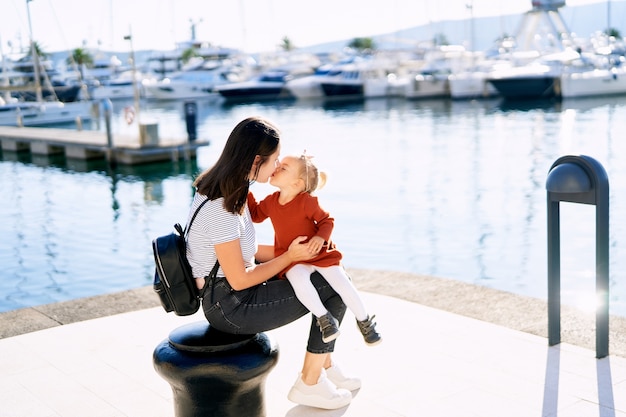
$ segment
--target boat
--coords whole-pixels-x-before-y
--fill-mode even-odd
[[[451,98],[457,100],[494,97],[499,95],[498,91],[488,79],[490,73],[497,70],[508,68],[512,65],[510,55],[503,54],[499,54],[492,57],[477,56],[475,63],[462,71],[451,73],[448,79],[450,94]]]
[[[526,65],[495,70],[488,74],[487,79],[504,99],[527,99],[550,98],[555,97],[559,91],[557,87],[562,68],[548,62],[541,61],[537,61]]]
[[[57,69],[49,59],[43,59],[40,57],[36,57],[37,67],[35,65],[35,57],[26,54],[19,58],[8,65],[2,76],[11,88],[11,95],[18,100],[29,101],[33,101],[37,100],[37,93],[34,88],[38,84],[43,100],[58,100],[64,102],[73,102],[81,99],[81,93],[84,89],[84,84],[79,80],[75,81],[68,78],[68,74]]]
[[[49,69],[45,66],[41,66],[38,83],[43,100],[58,100],[62,102],[71,102],[79,100],[82,88],[82,84],[73,83],[69,83],[62,79],[57,71]],[[37,100],[35,74],[32,63],[19,62],[13,65],[12,71],[8,71],[2,75],[7,80],[12,91],[11,95],[18,100],[27,101],[33,101]]]
[[[65,103],[58,101],[45,101],[41,102],[31,101],[14,101],[6,103],[4,99],[0,98],[0,126],[24,126],[28,127],[39,126],[46,126],[50,125],[76,122],[79,123],[92,119],[92,103],[85,101],[78,101],[69,103]]]
[[[499,93],[492,83],[489,82],[487,78],[490,71],[485,71],[479,68],[456,74],[451,74],[448,79],[450,95],[451,99],[462,99],[485,98],[496,97]]]
[[[287,81],[286,87],[292,95],[298,99],[318,99],[324,97],[324,93],[321,86],[322,82],[330,78],[338,77],[342,71],[341,66],[337,65],[327,65],[316,69],[314,73],[310,75],[293,79]]]
[[[390,82],[395,82],[397,78],[395,76],[395,69],[389,62],[372,59],[368,59],[343,65],[339,67],[339,71],[335,76],[323,78],[319,83],[325,99],[357,99],[381,97],[388,97],[390,88]]]
[[[622,54],[599,55],[597,54],[592,56],[584,62],[583,68],[576,71],[567,71],[561,74],[559,87],[560,97],[565,98],[616,95],[626,94],[626,59]]]
[[[565,6],[565,1],[555,0],[533,0],[532,9],[524,14],[518,30],[513,38],[515,44],[511,49],[510,54],[514,56],[509,67],[494,70],[487,77],[488,81],[497,89],[499,94],[508,100],[523,99],[550,98],[559,96],[559,85],[561,74],[568,69],[569,62],[580,57],[580,47],[559,12],[559,8]],[[522,60],[516,59],[521,56],[526,58]]]
[[[445,71],[437,71],[433,72],[427,71],[422,71],[413,75],[404,86],[403,96],[407,99],[437,98],[450,97],[449,76],[449,72]]]
[[[448,80],[450,87],[450,95],[452,99],[461,99],[488,98],[501,95],[494,85],[489,79],[491,75],[504,74],[510,69],[514,67],[522,67],[535,61],[542,55],[537,51],[524,51],[516,50],[515,45],[515,40],[512,38],[506,38],[497,43],[495,49],[487,52],[487,54],[481,54],[474,57],[474,63],[464,70],[451,74]]]
[[[439,98],[450,97],[451,93],[450,82],[450,76],[453,74],[461,73],[469,68],[476,58],[476,54],[466,50],[462,45],[444,45],[431,48],[424,53],[423,60],[423,64],[419,68],[409,71],[408,76],[403,76],[407,79],[403,96],[408,99]]]
[[[600,96],[626,94],[626,68],[612,68],[610,69],[596,69],[578,73],[563,75],[561,78],[560,90],[561,88],[561,97],[566,98],[581,97]]]
[[[34,74],[33,78],[34,86],[25,86],[17,87],[9,85],[10,81],[10,72],[6,70],[6,66],[4,56],[2,56],[3,66],[2,72],[4,96],[0,98],[0,125],[7,126],[39,126],[74,122],[79,123],[92,118],[92,103],[88,101],[75,101],[63,102],[56,97],[54,89],[50,89],[50,95],[44,95],[44,90],[41,85],[39,58],[35,52],[31,29],[30,48],[32,55],[32,66]],[[34,100],[19,99],[9,95],[9,91],[15,92],[16,88],[22,92],[32,92]],[[27,9],[30,13],[27,1]]]
[[[146,97],[151,99],[166,100],[189,99],[214,99],[220,97],[214,87],[225,84],[241,81],[246,78],[247,73],[244,67],[234,64],[229,60],[207,60],[201,59],[193,62],[180,71],[174,73],[161,80],[152,79],[143,81],[143,87]]]
[[[134,98],[135,87],[141,97],[145,96],[144,83],[156,81],[153,76],[137,72],[135,75],[135,85],[133,85],[133,70],[127,70],[120,73],[117,77],[99,82],[91,91],[91,97],[96,100],[107,99],[129,99]]]
[[[186,63],[187,57],[191,56],[204,61],[215,61],[219,62],[241,55],[241,51],[231,48],[218,46],[214,46],[209,42],[200,41],[192,37],[192,39],[184,42],[178,42],[173,50],[152,52],[144,64],[144,71],[151,73],[156,74],[158,79],[163,79],[171,77],[174,74],[185,70],[190,64]]]
[[[364,61],[359,55],[352,55],[333,62],[329,62],[321,65],[315,68],[313,74],[287,80],[286,87],[292,95],[299,99],[319,99],[324,97],[324,92],[321,85],[326,80],[340,77],[344,68],[352,68],[348,65]]]
[[[20,87],[11,86],[9,81],[11,72],[6,71],[6,64],[4,70],[0,74],[2,89],[4,93],[0,98],[0,126],[42,126],[63,123],[80,122],[92,119],[92,103],[87,101],[75,100],[64,102],[56,98],[52,91],[48,91],[48,94],[44,94],[44,89],[40,87],[35,80],[35,87],[30,87],[25,91],[18,91],[20,99],[15,96],[15,89]],[[30,100],[23,100],[27,96]]]
[[[42,86],[41,90],[44,100],[57,100],[66,103],[74,102],[80,100],[81,90],[82,92],[82,86],[77,84],[69,84],[62,82],[56,82],[48,86]],[[35,91],[31,89],[14,91],[13,96],[19,100],[26,101],[35,101],[37,100]]]
[[[289,80],[298,76],[300,74],[284,69],[272,69],[264,72],[245,81],[224,84],[215,87],[215,91],[224,99],[231,102],[260,101],[292,99],[296,98],[290,92],[286,85]],[[306,74],[310,75],[311,71]]]

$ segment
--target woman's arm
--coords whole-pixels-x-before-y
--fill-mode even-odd
[[[222,269],[230,286],[235,290],[242,290],[260,284],[274,276],[291,264],[313,258],[316,255],[310,251],[307,246],[299,243],[306,240],[307,236],[300,236],[294,240],[289,247],[288,251],[279,256],[248,270],[245,269],[239,240],[235,240],[221,244],[215,245],[215,250]]]
[[[266,262],[274,258],[274,246],[272,245],[259,245],[258,248],[255,258],[258,262],[262,262],[260,263]]]

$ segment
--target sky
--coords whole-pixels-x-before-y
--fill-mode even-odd
[[[131,34],[133,50],[153,49],[172,50],[177,43],[191,39],[191,26],[195,26],[196,40],[209,41],[212,45],[238,49],[248,52],[274,51],[286,36],[295,47],[304,47],[327,42],[382,34],[441,20],[523,13],[531,9],[531,0],[317,0],[313,2],[293,0],[113,0],[3,0],[0,15],[0,43],[3,53],[9,55],[28,45],[29,39],[29,9],[33,36],[45,52],[68,50],[80,47],[100,49],[107,51],[130,51],[131,43],[123,37]],[[604,0],[566,0],[566,7],[601,2]]]

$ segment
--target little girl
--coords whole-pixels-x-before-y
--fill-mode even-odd
[[[338,321],[327,311],[310,280],[311,273],[318,271],[341,297],[346,305],[355,315],[358,327],[362,334],[366,343],[372,346],[381,342],[382,338],[375,328],[374,316],[369,316],[356,288],[340,263],[342,256],[330,239],[335,220],[319,206],[317,197],[310,194],[325,185],[326,175],[318,170],[311,161],[311,156],[286,156],[268,181],[280,189],[257,203],[252,193],[248,193],[248,205],[253,221],[259,223],[270,217],[275,233],[274,251],[276,257],[285,252],[295,237],[308,235],[309,239],[305,243],[317,256],[306,263],[292,264],[280,273],[278,277],[286,277],[293,287],[296,295],[305,307],[315,315],[321,330],[323,342],[327,343],[339,337]]]

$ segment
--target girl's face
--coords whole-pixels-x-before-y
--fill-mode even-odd
[[[270,184],[279,188],[291,186],[297,187],[301,181],[299,171],[299,161],[292,157],[285,157],[280,163],[273,174],[270,178]]]
[[[280,165],[279,161],[280,147],[277,147],[277,150],[271,155],[267,159],[261,166],[259,170],[256,178],[256,182],[263,183],[267,183],[269,178]],[[253,164],[252,171],[251,169],[250,177],[254,179],[256,168],[256,164]]]

